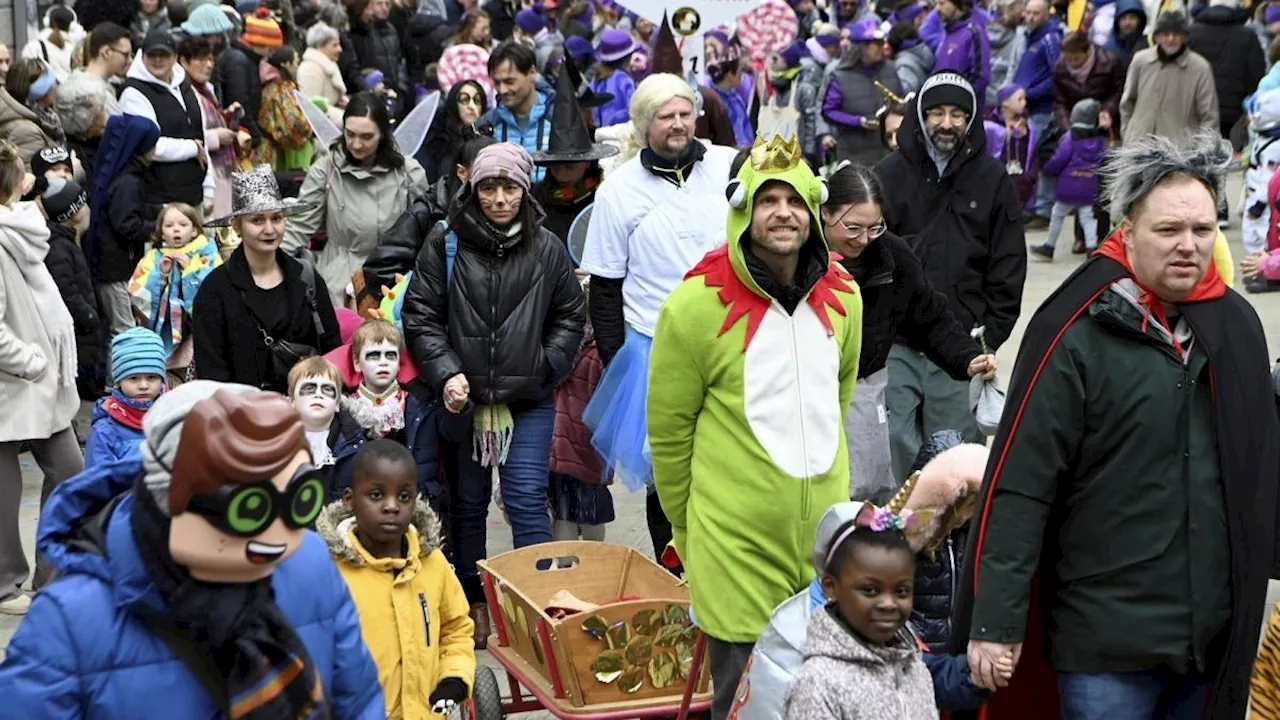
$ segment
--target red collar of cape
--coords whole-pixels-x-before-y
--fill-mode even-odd
[[[1162,326],[1168,330],[1175,350],[1180,358],[1184,351],[1169,322],[1161,304],[1152,292],[1136,280],[1122,240],[1122,232],[1118,229],[1113,232],[1095,253],[1111,259],[1119,264],[1139,288],[1138,302],[1144,309],[1142,328],[1144,334],[1152,316],[1156,317]],[[1211,260],[1204,276],[1190,294],[1178,304],[1192,303],[1218,299],[1226,294],[1227,287],[1217,270],[1215,261]]]
[[[722,336],[745,316],[747,320],[743,351],[747,350],[773,299],[758,293],[741,280],[733,267],[726,244],[708,252],[700,262],[686,274],[685,279],[702,277],[706,286],[717,288],[720,301],[729,308],[726,318],[716,337]],[[846,317],[847,312],[836,291],[857,294],[857,287],[852,276],[838,264],[841,256],[831,253],[827,272],[815,283],[804,300],[815,312],[830,336],[834,335],[834,326],[830,311]]]

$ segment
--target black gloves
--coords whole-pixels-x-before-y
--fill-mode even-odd
[[[468,690],[467,685],[461,678],[449,677],[440,681],[436,688],[430,696],[429,700],[433,712],[444,715],[451,711],[455,705],[462,703],[467,698]]]

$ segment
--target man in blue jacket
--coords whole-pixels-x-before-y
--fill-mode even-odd
[[[1053,68],[1059,57],[1062,37],[1060,27],[1051,15],[1047,0],[1028,0],[1023,13],[1023,22],[1026,29],[1026,47],[1012,81],[1026,90],[1029,121],[1036,127],[1037,137],[1043,138],[1053,118],[1052,108],[1053,94]],[[1054,204],[1055,179],[1041,173],[1034,205],[1034,216],[1047,220]]]
[[[312,465],[299,415],[282,396],[245,386],[195,381],[162,396],[145,417],[142,451],[113,464],[91,469],[59,485],[45,505],[37,539],[38,549],[61,574],[37,596],[0,665],[0,690],[5,716],[33,720],[60,718],[206,718],[227,716],[247,720],[310,717],[381,719],[386,716],[376,668],[363,641],[355,606],[321,539],[305,529],[325,503],[323,480]]]
[[[551,135],[551,123],[555,91],[537,75],[535,50],[520,42],[508,40],[495,47],[488,59],[488,69],[499,102],[476,125],[492,127],[492,136],[498,141],[518,144],[531,155],[547,149]],[[542,182],[546,168],[535,167],[531,178],[534,183]]]

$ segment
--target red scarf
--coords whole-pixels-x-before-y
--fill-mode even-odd
[[[141,430],[143,422],[147,409],[134,407],[120,401],[113,397],[108,397],[103,402],[102,407],[111,418],[132,429]]]
[[[1121,265],[1135,282],[1140,290],[1138,301],[1145,311],[1141,329],[1145,333],[1148,327],[1151,316],[1155,315],[1157,319],[1169,333],[1175,350],[1180,358],[1184,355],[1184,351],[1169,322],[1159,299],[1136,278],[1123,243],[1121,230],[1116,229],[1098,249],[1095,253],[1108,257]],[[1226,285],[1217,271],[1215,262],[1211,259],[1204,275],[1194,289],[1177,304],[1190,303],[1221,298],[1226,294]]]

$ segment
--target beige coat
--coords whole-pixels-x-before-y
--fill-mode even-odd
[[[1120,105],[1122,138],[1125,143],[1149,134],[1168,137],[1176,143],[1183,144],[1200,131],[1220,133],[1217,93],[1210,64],[1200,55],[1188,49],[1173,63],[1160,62],[1156,46],[1135,53],[1130,65]]]
[[[308,48],[303,55],[297,71],[297,85],[301,94],[308,98],[323,97],[329,105],[328,116],[341,126],[343,111],[337,107],[338,102],[348,93],[338,65],[317,48]]]
[[[73,322],[44,263],[49,247],[49,233],[40,211],[34,203],[20,202],[9,208],[0,205],[0,406],[5,410],[0,416],[0,442],[43,439],[68,428],[80,405],[74,381],[76,370],[76,352]]]
[[[323,226],[327,234],[327,244],[317,256],[317,269],[329,290],[334,307],[344,306],[344,290],[384,235],[415,199],[425,194],[429,188],[424,171],[416,160],[406,157],[402,169],[393,170],[378,166],[367,169],[348,164],[345,151],[339,148],[322,154],[310,167],[299,194],[307,209],[289,219],[283,246],[291,254],[306,244],[314,233]]]
[[[28,169],[32,158],[41,148],[61,143],[61,138],[55,138],[41,123],[35,112],[20,102],[7,91],[0,89],[0,136],[15,145]]]

